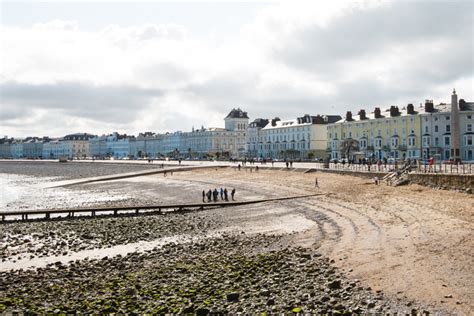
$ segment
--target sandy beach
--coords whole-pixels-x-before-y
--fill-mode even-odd
[[[70,164],[62,170],[42,168],[34,163],[26,168],[0,165],[12,185],[25,180],[29,186],[41,185],[40,198],[8,202],[9,209],[121,204],[125,205],[156,204],[178,201],[185,203],[201,202],[203,190],[223,187],[237,189],[236,200],[242,200],[326,192],[326,195],[296,200],[268,202],[255,205],[162,215],[85,218],[8,223],[2,224],[0,251],[0,311],[53,311],[57,310],[163,312],[351,312],[424,312],[468,315],[474,308],[474,269],[472,264],[474,221],[474,199],[471,195],[412,185],[399,187],[377,186],[367,179],[319,172],[306,174],[294,171],[261,169],[258,173],[232,168],[195,170],[175,173],[166,177],[160,174],[52,189],[43,185],[61,180],[132,171],[128,166],[102,167],[96,174],[95,166]],[[319,188],[314,185],[317,176]]]

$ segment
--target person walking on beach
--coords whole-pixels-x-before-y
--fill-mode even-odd
[[[235,202],[234,197],[236,191],[234,187],[231,192],[231,196],[233,202],[234,200]]]
[[[211,199],[212,193],[210,188],[209,191],[207,193],[208,202],[211,202]]]
[[[221,200],[224,200],[224,191],[222,187],[220,189],[220,196]]]
[[[218,192],[216,188],[215,188],[213,192],[213,196],[214,202],[217,202],[219,193]]]
[[[225,201],[228,201],[228,192],[226,188],[224,190],[224,195]]]
[[[163,171],[165,172],[163,174],[165,178],[167,175],[167,171]]]
[[[204,189],[202,192],[202,198],[204,204],[205,202],[206,193]]]
[[[319,188],[318,180],[316,176],[315,179],[315,187]]]
[[[238,169],[240,172],[241,168],[241,165],[239,163],[238,165]]]

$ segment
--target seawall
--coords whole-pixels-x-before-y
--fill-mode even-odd
[[[440,189],[453,190],[457,190],[472,194],[474,190],[474,175],[452,174],[444,174],[422,173],[409,173],[408,178],[409,182],[412,183],[435,188]]]

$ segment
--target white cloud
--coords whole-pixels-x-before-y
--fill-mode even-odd
[[[43,112],[55,108],[54,119],[65,122],[64,128],[56,127],[54,132],[63,134],[76,131],[100,133],[107,129],[135,133],[143,130],[162,131],[178,129],[189,130],[193,125],[222,126],[222,119],[232,107],[241,106],[252,117],[293,116],[309,113],[338,114],[364,106],[370,109],[376,105],[417,103],[428,97],[446,102],[452,87],[457,87],[461,98],[473,99],[473,57],[472,3],[466,2],[373,2],[332,1],[328,2],[298,2],[270,4],[259,12],[252,23],[241,26],[240,32],[219,40],[211,36],[204,38],[193,33],[193,29],[174,23],[159,24],[145,23],[130,26],[110,25],[97,30],[81,28],[86,21],[53,21],[35,24],[30,27],[0,26],[2,67],[0,77],[2,102],[0,133],[14,135],[49,134],[48,116]],[[29,112],[27,128],[22,124]]]
[[[52,21],[44,23],[40,23],[34,24],[32,28],[35,30],[42,31],[77,31],[78,29],[78,25],[77,21],[69,21],[59,20],[57,19]]]

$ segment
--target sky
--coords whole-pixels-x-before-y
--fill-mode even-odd
[[[365,108],[370,113],[375,107],[418,105],[426,99],[449,103],[452,89],[456,88],[459,98],[474,102],[474,2],[470,1],[268,1],[264,2],[134,1],[55,1],[51,2],[0,1],[0,135],[12,137],[45,136],[59,137],[71,133],[85,132],[99,135],[114,132],[133,134],[148,131],[159,133],[203,127],[223,127],[225,116],[235,107],[248,112],[250,119],[279,117],[287,120],[306,114],[343,114]]]

